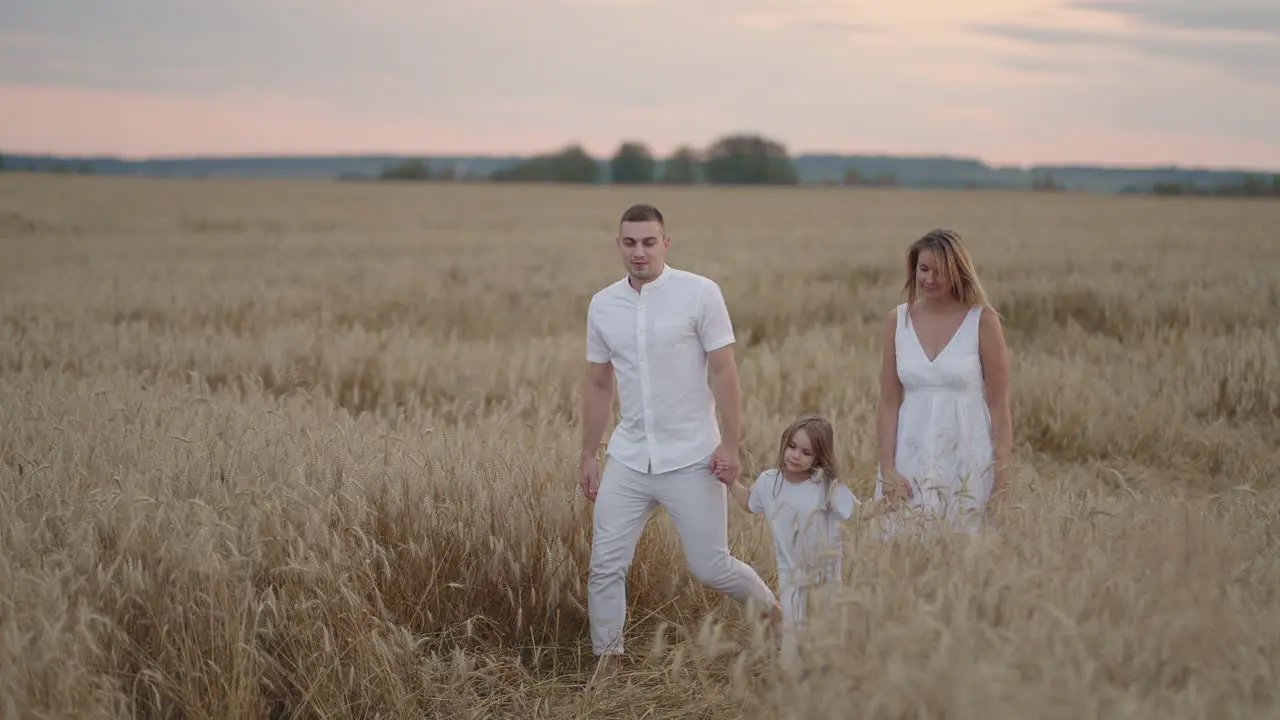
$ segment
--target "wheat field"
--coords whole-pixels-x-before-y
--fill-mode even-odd
[[[0,713],[3,717],[296,718],[550,717],[689,718],[1262,718],[1280,711],[1280,202],[850,189],[583,188],[0,176]],[[591,516],[576,479],[586,302],[624,271],[612,243],[618,214],[633,201],[654,201],[669,217],[671,265],[709,275],[721,283],[737,330],[744,413],[744,475],[764,470],[782,429],[797,412],[818,411],[833,419],[844,480],[864,500],[873,489],[880,319],[899,301],[905,246],[934,226],[954,227],[969,241],[1010,343],[1016,470],[1012,503],[978,541],[880,545],[864,537],[865,517],[849,522],[844,581],[819,598],[800,674],[782,669],[774,646],[737,606],[692,580],[667,517],[655,513],[628,578],[630,660],[617,681],[591,693],[585,591]],[[763,521],[731,510],[731,550],[775,584],[774,557]]]

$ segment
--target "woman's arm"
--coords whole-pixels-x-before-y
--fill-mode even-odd
[[[979,351],[982,365],[987,402],[992,422],[992,436],[995,465],[995,476],[992,492],[993,497],[1005,489],[1012,462],[1012,424],[1009,397],[1009,364],[1007,347],[999,317],[995,312],[983,312],[980,317],[979,340]]]
[[[903,388],[897,373],[895,344],[897,313],[896,307],[885,320],[883,329],[882,354],[876,429],[879,467],[886,494],[893,495],[903,489],[899,485],[905,485],[895,468],[895,456],[898,416],[903,396]],[[906,485],[905,492],[910,493],[910,488]]]

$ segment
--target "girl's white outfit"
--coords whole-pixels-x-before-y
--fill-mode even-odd
[[[842,568],[842,538],[839,520],[849,520],[859,502],[850,489],[838,481],[831,482],[831,498],[824,497],[824,484],[813,475],[808,481],[796,483],[786,481],[776,468],[760,474],[749,490],[748,510],[765,515],[769,524],[775,550],[779,579],[779,599],[782,609],[785,630],[797,630],[803,625],[809,588],[823,582],[840,580]]]
[[[970,534],[978,532],[994,479],[992,423],[985,395],[984,375],[979,350],[980,305],[971,308],[953,336],[932,361],[926,355],[904,303],[898,306],[895,339],[896,371],[905,392],[898,414],[894,461],[896,469],[911,484],[912,496],[906,501],[906,512],[881,521],[878,534],[881,538],[905,531],[916,522],[925,521],[925,530],[939,529]],[[883,498],[883,479],[878,474],[874,498],[878,501]]]

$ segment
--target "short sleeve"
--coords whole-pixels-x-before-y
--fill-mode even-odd
[[[842,483],[836,483],[833,494],[831,506],[836,515],[844,520],[849,520],[852,516],[854,511],[860,502],[849,488]]]
[[[766,509],[766,502],[764,494],[765,489],[768,485],[766,479],[769,475],[768,471],[760,474],[752,485],[750,489],[748,501],[748,508],[751,512],[758,513],[764,513]]]
[[[735,337],[729,313],[721,290],[717,283],[708,279],[704,283],[699,295],[699,311],[697,321],[697,329],[703,348],[708,353],[735,342]]]
[[[610,358],[609,349],[600,330],[594,303],[588,308],[587,319],[586,356],[587,361],[593,363],[607,363]]]

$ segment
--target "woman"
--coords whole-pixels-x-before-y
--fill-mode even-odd
[[[1007,350],[999,317],[989,304],[964,241],[954,231],[939,229],[926,234],[907,249],[906,300],[886,317],[877,428],[879,467],[874,499],[888,499],[904,510],[881,520],[881,536],[900,532],[912,519],[940,524],[943,529],[971,534],[978,532],[989,500],[1006,487],[1011,450],[1011,417],[1008,399],[1008,367]]]

